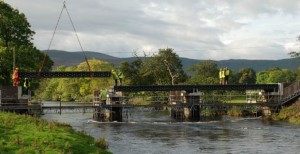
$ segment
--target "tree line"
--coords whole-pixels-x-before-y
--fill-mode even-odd
[[[137,57],[133,62],[122,62],[119,66],[115,66],[111,63],[94,59],[88,61],[93,71],[109,71],[113,69],[118,69],[123,72],[125,77],[123,80],[123,85],[201,85],[214,85],[219,84],[219,67],[214,61],[204,61],[197,64],[193,65],[187,70],[183,70],[179,56],[170,48],[165,49],[160,49],[158,53],[147,58],[145,57]],[[38,90],[39,96],[41,96],[43,100],[57,100],[60,96],[65,101],[74,101],[91,100],[93,90],[99,90],[103,88],[107,89],[114,85],[113,78],[55,78],[53,79],[45,79],[42,83],[40,89]],[[276,67],[273,67],[256,73],[253,68],[243,68],[239,70],[231,70],[229,78],[229,84],[265,84],[272,83],[293,82],[299,79],[300,75],[300,70],[293,71]],[[88,71],[86,61],[74,67],[67,67],[61,66],[56,69],[56,71]]]

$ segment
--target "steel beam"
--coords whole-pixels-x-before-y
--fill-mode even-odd
[[[19,74],[20,78],[26,78],[24,77],[31,78],[72,78],[89,77],[101,77],[105,78],[106,77],[110,77],[111,75],[111,73],[109,72],[39,72],[20,72]]]
[[[116,91],[130,92],[145,91],[176,91],[183,90],[191,92],[195,91],[212,90],[236,90],[240,91],[249,90],[264,90],[270,92],[278,92],[279,86],[278,84],[256,84],[252,85],[172,85],[167,85],[147,86],[116,86],[114,87]]]

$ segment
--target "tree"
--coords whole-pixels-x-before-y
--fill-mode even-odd
[[[267,71],[262,71],[258,73],[257,74],[257,78],[256,76],[257,80],[256,83],[259,84],[264,84],[269,83],[269,72]]]
[[[218,84],[218,74],[219,72],[218,67],[216,63],[212,61],[205,61],[194,65],[189,68],[189,72],[192,72],[190,73],[195,75],[194,76],[190,78],[187,82],[189,84]]]
[[[238,82],[240,83],[238,84],[255,84],[256,82],[256,75],[255,71],[251,68],[244,68],[240,69],[237,75],[239,78]]]
[[[9,5],[0,0],[0,62],[0,84],[7,85],[11,84],[11,75],[13,70],[14,56],[15,54],[16,65],[20,71],[36,71],[39,69],[39,65],[43,58],[44,58],[45,54],[36,49],[31,41],[33,40],[32,36],[36,33],[29,28],[31,27],[26,18],[24,14],[19,12],[17,9],[14,9]],[[44,71],[50,70],[53,64],[53,63],[47,55],[46,60],[44,67]],[[35,81],[31,87],[35,87]]]
[[[165,48],[167,49],[159,49],[159,51],[158,55],[154,55],[150,60],[146,61],[143,63],[144,73],[146,76],[150,76],[154,77],[155,83],[155,84],[160,85],[174,85],[183,82],[187,79],[187,75],[185,73],[182,68],[181,60],[180,60],[178,55],[170,48]]]
[[[258,73],[257,74],[257,83],[261,84],[272,83],[292,82],[295,81],[296,77],[295,73],[294,73],[291,71],[286,69],[282,69],[277,67],[272,67]]]
[[[126,82],[131,85],[174,85],[179,83],[183,83],[187,78],[187,76],[183,70],[182,67],[181,61],[176,53],[170,48],[165,49],[159,49],[159,53],[156,55],[151,56],[153,57],[148,57],[148,55],[144,53],[144,57],[142,59],[136,55],[137,60],[130,63],[126,62],[121,63],[121,69],[124,73]]]
[[[300,56],[300,52],[294,51],[293,51],[289,53],[290,56],[295,58],[299,58]],[[298,35],[297,40],[300,41],[300,36],[299,37]]]
[[[299,67],[296,71],[295,69],[295,80],[300,80],[300,69]]]
[[[129,63],[130,62],[122,62],[120,66],[121,71],[123,72],[125,77],[124,79],[124,83],[130,85],[151,85],[156,82],[155,81],[154,76],[149,75],[146,71],[143,70],[143,66],[144,61],[143,60],[139,58],[139,59],[133,61]]]

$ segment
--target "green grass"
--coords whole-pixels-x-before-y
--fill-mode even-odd
[[[227,102],[229,103],[246,103],[246,98],[233,98],[229,101]]]
[[[95,142],[94,138],[88,135],[84,132],[80,132],[76,131],[69,125],[56,122],[48,122],[45,120],[27,115],[19,115],[11,113],[0,112],[0,154],[4,153],[7,154],[14,154],[18,153],[23,154],[28,153],[33,154],[37,153],[57,154],[61,153],[80,154],[89,154],[106,153],[110,153],[99,147]]]

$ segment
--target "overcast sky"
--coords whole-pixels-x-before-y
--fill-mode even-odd
[[[66,0],[66,7],[72,19],[84,51],[94,51],[104,53],[118,57],[132,57],[132,51],[137,51],[141,56],[144,50],[147,53],[157,53],[158,49],[165,48],[173,48],[176,53],[181,57],[197,59],[223,60],[226,59],[282,59],[289,58],[288,53],[292,51],[299,51],[300,42],[296,40],[300,33],[300,0]],[[32,27],[32,30],[36,32],[34,39],[34,43],[37,48],[43,50],[48,49],[51,38],[60,13],[63,7],[63,0],[4,0],[4,1],[25,14]],[[50,48],[69,51],[81,51],[80,47],[65,9],[64,8],[57,30]]]

